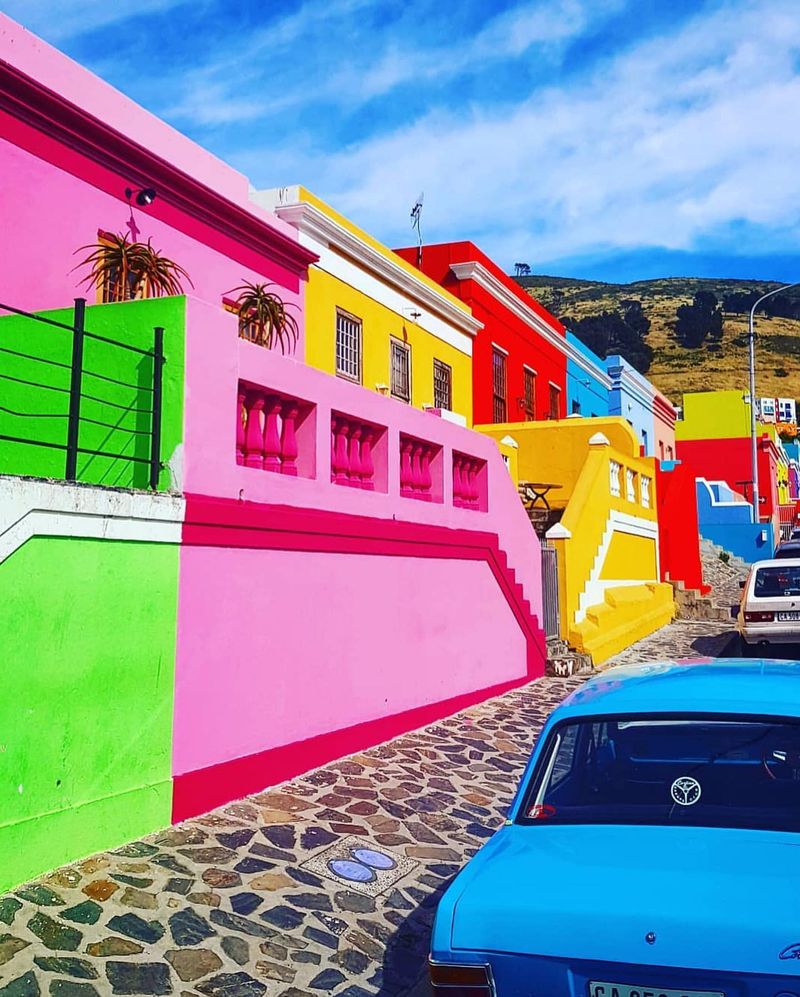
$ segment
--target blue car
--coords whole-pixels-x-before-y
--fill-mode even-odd
[[[668,663],[616,668],[581,685],[551,716],[538,741],[504,825],[456,878],[441,899],[434,925],[430,967],[433,992],[442,997],[800,997],[800,663],[752,659]]]

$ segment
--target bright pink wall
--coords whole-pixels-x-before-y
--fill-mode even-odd
[[[4,259],[0,301],[14,307],[36,311],[68,305],[75,296],[86,296],[91,303],[94,293],[78,286],[87,269],[71,272],[84,253],[74,254],[78,248],[96,241],[98,229],[126,233],[130,210],[122,195],[126,179],[118,178],[117,197],[13,143],[0,139],[0,213],[5,231],[14,234],[14,251]],[[178,217],[180,213],[157,199],[149,209],[134,209],[140,240],[152,238],[154,246],[187,269],[195,289],[185,288],[221,311],[223,295],[246,279],[275,281],[299,322],[302,336],[302,287],[296,276],[248,248],[200,223]],[[15,119],[5,118],[20,139],[24,128]],[[189,235],[176,226],[181,224],[194,233]],[[301,338],[297,355],[303,355]]]
[[[188,493],[266,503],[274,503],[459,529],[486,531],[496,534],[535,614],[541,619],[541,577],[540,548],[494,440],[237,338],[235,318],[190,297],[187,303],[186,385],[183,490]],[[236,391],[239,378],[316,405],[316,476],[292,478],[238,465],[235,460]],[[364,491],[333,484],[330,479],[330,412],[338,411],[388,428],[388,492]],[[444,501],[425,503],[399,495],[399,437],[401,432],[442,447]],[[488,509],[487,513],[453,506],[451,467],[453,450],[487,461]]]
[[[486,562],[478,561],[189,546],[181,550],[180,629],[175,701],[174,772],[178,775],[378,718],[526,675],[526,642]]]

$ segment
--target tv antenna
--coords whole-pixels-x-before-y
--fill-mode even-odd
[[[412,228],[416,230],[418,239],[417,265],[421,270],[422,258],[422,245],[423,247],[421,232],[421,213],[423,205],[424,196],[424,192],[420,192],[413,207],[410,215],[411,219]]]

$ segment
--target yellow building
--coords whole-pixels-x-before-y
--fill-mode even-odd
[[[474,335],[481,326],[466,305],[302,187],[296,186],[254,193],[253,200],[296,227],[302,243],[320,256],[318,262],[310,268],[305,300],[305,359],[308,364],[420,408],[431,407],[454,413],[459,422],[472,423],[472,348]]]
[[[660,581],[655,459],[639,457],[639,442],[631,425],[621,417],[599,418],[477,426],[477,430],[515,447],[518,481],[537,483],[539,492],[547,485],[552,486],[546,497],[558,520],[546,534],[556,551],[558,562],[560,636],[574,647],[591,655],[597,665],[668,622],[674,615],[672,587]]]

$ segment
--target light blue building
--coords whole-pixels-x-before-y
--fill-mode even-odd
[[[605,363],[576,336],[568,330],[566,336],[568,346],[572,346],[567,355],[567,415],[579,414],[585,417],[604,417],[609,415],[609,392],[611,385],[611,380],[605,368]]]
[[[606,368],[610,379],[609,410],[608,414],[622,416],[632,425],[647,456],[656,456],[656,438],[654,408],[655,390],[652,384],[627,361],[621,356],[616,355],[606,358]]]

